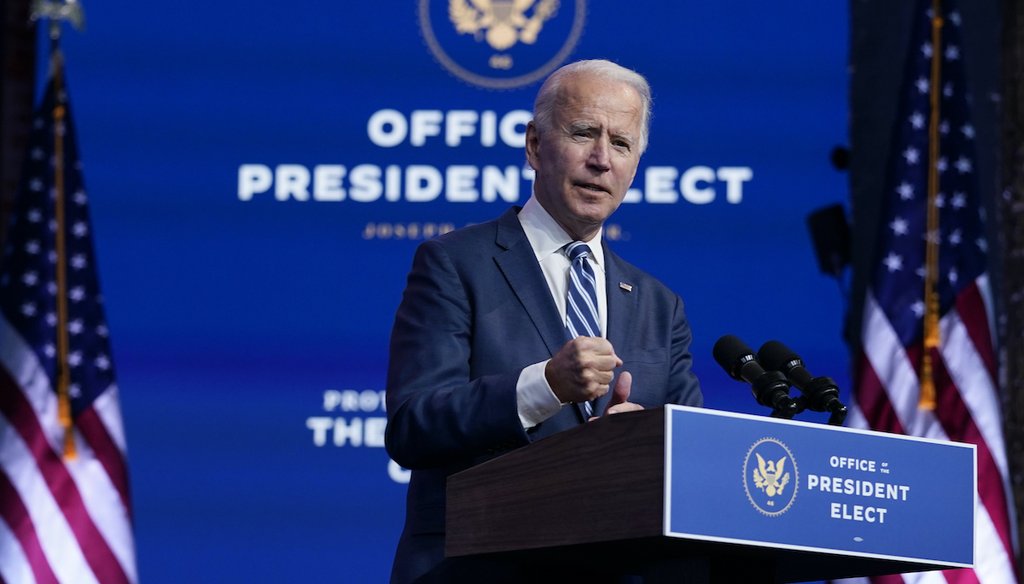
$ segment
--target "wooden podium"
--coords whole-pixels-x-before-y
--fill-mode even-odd
[[[448,478],[446,556],[495,557],[521,565],[558,566],[579,562],[598,567],[603,573],[642,575],[650,582],[793,582],[972,566],[973,562],[973,513],[976,465],[973,446],[676,406],[610,416],[545,439]]]

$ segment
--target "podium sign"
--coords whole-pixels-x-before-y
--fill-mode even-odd
[[[974,559],[974,516],[976,496],[976,453],[975,446],[680,406],[611,415],[554,435],[448,477],[446,556],[501,554],[514,565],[558,566],[597,561],[610,573],[651,574],[663,569],[672,576],[695,573],[694,561],[703,566],[692,582],[797,582],[972,566]]]
[[[666,407],[664,536],[903,561],[925,562],[939,566],[968,567],[974,562],[974,509],[976,486],[976,449],[969,445],[678,406]]]

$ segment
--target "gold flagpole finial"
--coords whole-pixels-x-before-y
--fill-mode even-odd
[[[59,38],[59,22],[68,21],[79,32],[85,31],[85,16],[81,3],[76,0],[61,1],[57,0],[33,0],[30,9],[30,20],[34,22],[44,18],[49,20],[51,28],[50,33],[52,39],[56,33]]]

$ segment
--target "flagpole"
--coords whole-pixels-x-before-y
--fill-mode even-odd
[[[57,358],[56,364],[58,409],[58,422],[63,432],[63,457],[69,461],[78,458],[74,435],[74,423],[71,405],[70,384],[67,275],[67,264],[65,218],[65,149],[64,138],[66,131],[65,123],[67,114],[63,73],[63,57],[60,49],[61,23],[66,20],[81,31],[85,21],[79,2],[55,2],[36,0],[33,4],[31,18],[35,20],[42,18],[49,18],[49,33],[51,49],[50,64],[55,96],[55,105],[52,112],[54,149],[53,171],[54,175],[53,197],[55,225],[55,274],[57,315],[56,330]]]
[[[65,224],[65,186],[64,143],[66,107],[62,95],[64,95],[62,58],[59,45],[60,26],[58,21],[50,21],[51,49],[51,65],[53,69],[55,100],[53,112],[54,164],[54,207],[56,228],[55,235],[56,263],[55,267],[57,291],[56,297],[57,311],[56,337],[57,341],[57,378],[59,421],[64,433],[64,459],[73,461],[77,456],[74,438],[74,426],[71,413],[69,352],[67,292],[67,264]]]
[[[934,410],[936,406],[936,394],[932,360],[933,354],[940,346],[939,312],[941,308],[937,290],[937,281],[939,274],[939,259],[940,235],[938,195],[939,185],[938,161],[940,154],[940,126],[941,66],[941,35],[943,23],[940,0],[932,0],[932,42],[931,69],[929,90],[930,108],[928,137],[929,141],[927,215],[924,295],[925,313],[923,319],[923,340],[920,382],[919,409]]]

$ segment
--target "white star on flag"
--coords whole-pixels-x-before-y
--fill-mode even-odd
[[[883,262],[891,273],[892,272],[902,269],[902,257],[894,253],[890,253],[883,261]]]
[[[894,234],[899,235],[906,235],[908,232],[908,224],[906,220],[899,217],[897,217],[889,224]]]
[[[961,174],[968,173],[972,171],[972,165],[970,161],[965,157],[961,157],[956,161],[955,165],[957,169]]]
[[[911,304],[910,308],[915,315],[919,318],[924,315],[925,309],[925,305],[923,301],[919,300]]]

